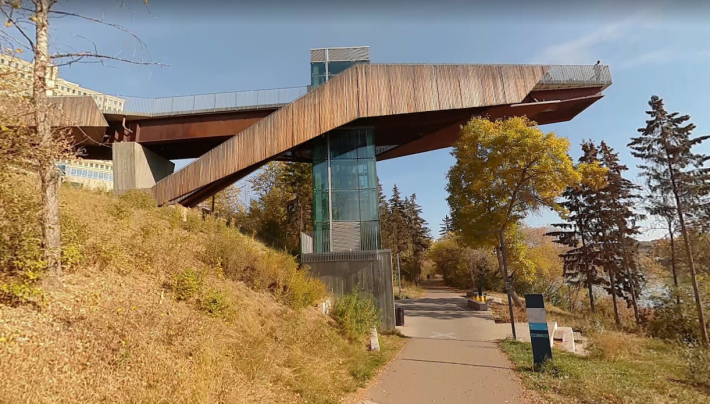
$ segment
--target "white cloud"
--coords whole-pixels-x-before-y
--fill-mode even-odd
[[[704,50],[685,50],[672,47],[668,47],[640,54],[634,57],[625,60],[618,64],[618,69],[628,69],[650,64],[661,64],[675,62],[696,62],[706,60],[710,55],[710,51]]]
[[[625,69],[655,63],[664,63],[678,60],[680,58],[685,61],[709,57],[710,52],[705,50],[688,50],[666,47],[639,53],[635,50],[642,49],[653,31],[663,27],[662,7],[669,2],[661,0],[621,20],[601,26],[596,30],[586,35],[553,45],[546,48],[534,58],[534,63],[557,64],[594,64],[596,60],[615,65],[615,67]],[[628,52],[621,52],[625,47]]]

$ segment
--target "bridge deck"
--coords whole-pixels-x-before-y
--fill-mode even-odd
[[[324,84],[300,97],[211,150],[181,170],[159,181],[151,190],[160,205],[173,201],[193,205],[266,163],[296,149],[310,140],[335,128],[349,124],[381,126],[389,130],[376,129],[379,145],[393,145],[385,149],[394,154],[398,147],[419,139],[419,145],[413,148],[414,152],[427,151],[427,144],[443,138],[434,148],[449,146],[457,137],[457,127],[473,115],[487,111],[494,113],[492,117],[525,114],[531,111],[546,115],[548,122],[567,120],[601,97],[601,91],[612,83],[609,69],[605,66],[480,65],[354,65]],[[538,97],[572,89],[591,89],[578,97],[535,98],[529,95],[536,92]],[[390,131],[395,138],[399,132],[406,134],[392,142],[381,141],[380,134],[389,135]],[[442,131],[447,131],[446,135],[434,136]],[[550,101],[558,101],[556,107]]]

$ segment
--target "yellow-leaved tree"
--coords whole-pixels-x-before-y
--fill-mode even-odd
[[[501,246],[507,247],[506,242],[529,214],[545,208],[562,211],[556,200],[568,186],[575,186],[584,180],[593,183],[598,183],[605,173],[600,167],[576,166],[568,154],[570,143],[566,138],[560,137],[553,132],[544,133],[535,122],[524,117],[516,117],[493,121],[480,117],[475,117],[462,128],[461,138],[453,148],[452,154],[456,159],[456,163],[448,172],[448,200],[454,227],[467,244],[495,248],[500,270],[509,289],[511,284],[504,269]],[[512,289],[510,295],[519,307],[523,303]]]

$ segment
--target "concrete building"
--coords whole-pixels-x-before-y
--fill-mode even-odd
[[[91,96],[94,100],[101,111],[108,113],[124,111],[125,99],[109,95],[82,87],[78,84],[63,79],[58,76],[58,69],[55,65],[50,68],[50,73],[47,78],[47,95],[52,97],[71,96]],[[17,79],[27,84],[27,94],[31,93],[32,87],[33,63],[16,57],[0,53],[0,69],[10,69],[17,72]]]
[[[62,181],[71,184],[94,190],[113,190],[113,165],[112,161],[96,160],[64,160],[56,163],[62,174]]]

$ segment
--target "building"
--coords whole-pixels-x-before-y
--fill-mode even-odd
[[[104,190],[108,191],[113,189],[113,164],[111,161],[93,160],[65,160],[57,162],[57,166],[60,170],[62,174],[62,181],[71,184],[84,187],[84,188],[98,190]]]
[[[50,68],[50,73],[47,78],[47,96],[91,96],[95,101],[97,105],[103,112],[110,113],[123,111],[125,103],[124,99],[114,96],[104,94],[100,92],[84,88],[77,84],[58,77],[58,69],[55,65]],[[24,83],[26,81],[27,90],[28,94],[31,93],[32,85],[33,63],[19,58],[4,54],[0,54],[0,69],[11,69],[17,72],[19,80]]]
[[[352,65],[362,63],[370,64],[370,51],[369,46],[364,46],[360,47],[351,47],[323,48],[311,49],[311,88],[314,88],[334,77]]]

